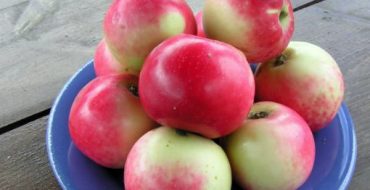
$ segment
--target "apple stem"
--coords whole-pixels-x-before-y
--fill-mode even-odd
[[[130,84],[128,88],[128,89],[133,95],[138,96],[139,96],[138,91],[138,87],[134,84]]]
[[[253,112],[248,115],[248,119],[256,119],[265,118],[270,114],[267,112],[262,111],[260,112],[253,113]]]
[[[276,59],[274,63],[274,67],[276,67],[282,65],[286,62],[287,58],[287,56],[283,54],[282,54],[277,58]]]

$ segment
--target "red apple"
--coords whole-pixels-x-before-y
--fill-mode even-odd
[[[199,11],[196,15],[195,17],[197,26],[197,36],[202,37],[206,37],[203,26],[203,23],[202,18],[203,20],[202,16],[203,18],[202,14],[203,15],[202,11]]]
[[[79,150],[88,157],[100,165],[111,168],[123,168],[128,153],[135,141],[146,132],[153,128],[156,124],[146,114],[141,106],[139,99],[136,94],[137,84],[137,77],[130,75],[109,75],[96,78],[87,84],[79,93],[73,103],[69,117],[69,129],[71,138]]]
[[[104,20],[104,26],[105,38],[112,55],[121,63],[124,68],[122,69],[129,73],[138,74],[146,57],[154,47],[164,40],[172,36],[182,33],[195,34],[196,32],[196,23],[191,9],[184,0],[115,0],[108,10]]]
[[[147,133],[136,142],[129,154],[125,165],[124,176],[125,190],[139,190],[143,189],[148,190],[215,190],[213,189],[228,190],[231,188],[231,169],[226,155],[222,148],[213,141],[200,136],[166,127],[160,127]]]
[[[95,52],[94,61],[94,67],[96,75],[98,76],[123,73],[126,72],[122,69],[124,68],[113,56],[106,45],[104,38],[98,45]]]
[[[315,45],[305,42],[291,42],[286,50],[279,57],[270,60],[260,65],[257,69],[255,78],[256,80],[256,95],[259,100],[274,101],[285,105],[293,109],[301,115],[306,121],[314,132],[319,130],[332,121],[338,110],[343,99],[344,91],[344,83],[342,74],[334,59],[323,49]]]
[[[266,61],[279,55],[287,46],[292,36],[294,29],[294,20],[291,2],[290,0],[205,0],[205,7],[203,13],[203,22],[205,32],[208,38],[219,40],[230,44],[238,48],[245,53],[249,63],[254,63]]]
[[[224,43],[191,35],[179,35],[165,41],[155,48],[148,57],[141,72],[139,82],[139,89],[140,99],[148,115],[156,121],[163,125],[186,130],[198,133],[210,138],[215,138],[226,135],[238,128],[248,113],[250,108],[253,103],[254,93],[254,78],[250,67],[244,55],[234,47]]]
[[[224,139],[225,149],[229,159],[233,172],[233,176],[237,183],[245,189],[254,190],[258,189],[271,190],[291,190],[296,189],[304,183],[312,171],[315,155],[315,147],[313,135],[308,125],[300,115],[290,108],[278,103],[270,102],[257,102],[252,108],[248,118],[240,128],[229,136]]]

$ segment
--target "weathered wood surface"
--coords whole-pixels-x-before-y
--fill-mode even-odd
[[[370,188],[370,129],[369,125],[370,121],[370,23],[370,1],[358,0],[328,0],[303,10],[296,13],[296,29],[294,37],[295,40],[309,41],[322,47],[328,51],[335,58],[341,69],[344,75],[346,86],[345,101],[349,108],[356,126],[356,130],[358,146],[358,155],[355,173],[351,184],[350,189],[363,190]]]
[[[28,5],[28,1],[18,1],[19,3],[0,10],[0,77],[0,123],[0,127],[50,107],[53,100],[62,86],[66,81],[68,77],[91,58],[93,54],[94,48],[102,36],[102,31],[101,26],[104,13],[108,6],[110,1],[80,0],[81,1],[65,0],[54,6],[54,12],[45,13],[43,20],[27,31],[20,35],[15,34],[15,27],[22,13]]]
[[[303,5],[314,1],[315,0],[291,0],[293,7],[296,8]]]
[[[0,189],[8,190],[25,189],[33,190],[40,189],[46,189],[50,190],[55,189],[59,189],[58,185],[51,171],[46,154],[45,141],[45,133],[47,116],[38,120],[28,124],[23,127],[18,128],[0,136],[0,146],[1,144],[0,153]]]
[[[101,26],[104,14],[111,2],[110,0],[81,0],[77,1],[73,0],[66,0],[62,1],[52,0],[32,0],[35,2],[49,2],[49,4],[43,4],[40,6],[48,11],[38,11],[44,14],[36,15],[38,21],[34,24],[29,24],[27,30],[21,30],[22,15],[28,8],[29,0],[20,0],[8,1],[2,0],[0,4],[0,93],[0,127],[16,121],[33,114],[49,108],[60,89],[70,76],[80,67],[93,57],[94,50],[102,35],[102,30]],[[187,0],[195,12],[200,11],[203,4],[203,0]],[[310,1],[308,0],[293,0],[293,3],[298,6]],[[22,17],[27,19],[32,18],[32,16],[27,15]],[[16,35],[16,31],[21,31],[21,34]],[[41,5],[35,4],[35,9]]]

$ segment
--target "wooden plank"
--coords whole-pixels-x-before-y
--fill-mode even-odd
[[[23,11],[27,9],[27,4],[22,3],[0,10],[0,21],[5,24],[0,29],[0,102],[0,126],[8,124],[40,111],[44,110],[50,107],[53,100],[62,86],[66,81],[76,70],[93,57],[94,48],[102,36],[102,31],[101,27],[104,14],[111,1],[80,0],[82,1],[65,0],[59,3],[54,13],[47,14],[42,21],[36,25],[32,29],[20,36],[15,34],[14,28]]]
[[[30,1],[28,0],[13,0],[11,1],[1,1],[0,4],[0,10],[9,8],[10,7],[18,5],[18,4],[27,3]]]
[[[311,2],[315,0],[291,0],[292,4],[294,8],[298,7]]]
[[[319,4],[319,7],[336,12],[337,13],[344,14],[357,17],[357,19],[365,19],[369,20],[370,18],[369,10],[370,5],[370,1],[366,0],[339,0],[341,1],[333,0],[327,0]]]
[[[296,30],[294,36],[295,40],[309,41],[322,47],[328,51],[335,58],[341,69],[344,75],[346,86],[345,101],[348,105],[356,126],[356,130],[358,145],[358,154],[356,170],[351,184],[350,189],[368,189],[370,174],[370,129],[368,126],[370,119],[369,115],[370,111],[370,38],[370,5],[369,1],[355,0],[350,2],[345,0],[348,4],[341,3],[335,0],[328,0],[324,2],[308,8],[296,13]]]
[[[45,133],[47,116],[28,124],[23,127],[13,130],[0,136],[0,145],[1,143],[0,152],[0,189],[60,189],[58,184],[52,173],[51,168],[49,165],[46,153],[45,140]]]

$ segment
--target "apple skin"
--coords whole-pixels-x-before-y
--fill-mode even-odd
[[[197,36],[202,37],[206,37],[206,35],[204,31],[203,24],[203,20],[202,20],[203,15],[202,11],[199,11],[195,16],[195,18],[197,26]]]
[[[140,74],[139,85],[139,89],[140,99],[144,108],[148,115],[160,124],[197,133],[210,138],[217,138],[228,134],[237,129],[246,117],[253,103],[255,87],[253,74],[249,65],[242,52],[227,44],[217,41],[190,35],[180,35],[172,38],[165,41],[155,48],[148,57]]]
[[[154,47],[164,40],[170,37],[181,33],[196,34],[196,24],[194,16],[191,9],[184,0],[115,0],[109,9],[104,19],[104,28],[105,38],[112,55],[124,66],[123,70],[125,70],[129,73],[138,75],[146,57]]]
[[[294,20],[291,0],[216,0],[205,0],[205,4],[203,12],[203,25],[207,37],[228,43],[240,49],[246,56],[249,63],[257,63],[265,61],[275,57],[281,53],[287,46],[291,38],[294,31]]]
[[[253,105],[249,117],[239,129],[222,140],[226,152],[232,168],[234,178],[243,189],[255,190],[256,189],[273,190],[277,189],[282,190],[292,190],[296,189],[304,183],[312,171],[315,155],[315,145],[312,133],[308,125],[300,115],[290,108],[278,103],[270,102],[258,102]]]
[[[98,45],[95,52],[94,59],[94,69],[97,76],[109,75],[114,74],[118,74],[125,73],[124,69],[122,68],[126,68],[120,64],[113,56],[109,50],[106,44],[104,39],[102,39]]]
[[[154,190],[189,190],[204,190],[208,189],[230,190],[232,181],[230,164],[225,153],[221,147],[211,140],[194,134],[167,127],[160,127],[148,132],[137,141],[129,153],[125,166],[124,175],[125,190],[135,190],[139,189]]]
[[[136,141],[142,135],[156,126],[156,123],[148,117],[142,108],[138,97],[134,95],[132,89],[137,88],[137,76],[127,75],[111,75],[98,77],[88,83],[79,93],[73,102],[69,118],[69,130],[71,138],[76,146],[81,152],[92,160],[101,165],[110,168],[123,168],[128,152]]]
[[[258,67],[255,75],[256,85],[256,96],[258,100],[265,101],[274,101],[285,105],[293,109],[301,115],[310,126],[312,131],[315,132],[323,128],[333,120],[342,102],[344,94],[344,83],[342,74],[335,60],[323,49],[315,45],[305,42],[294,42],[290,43],[286,50],[282,53],[283,57],[279,57],[263,63]],[[277,64],[281,58],[286,59],[281,62],[283,64]]]

